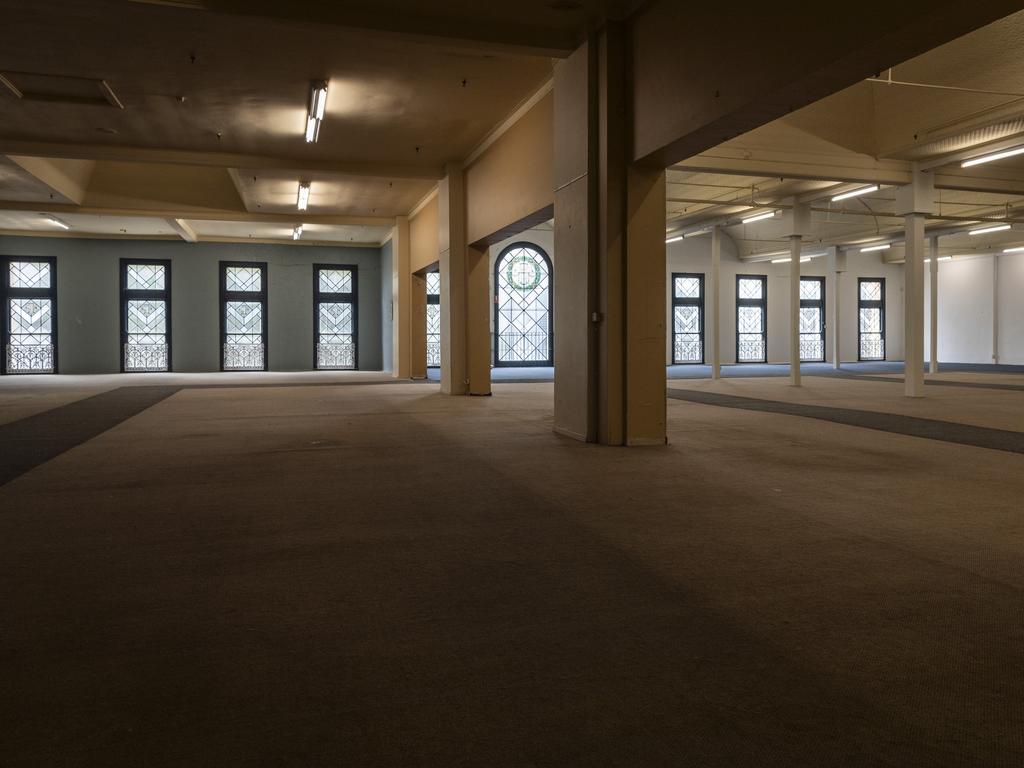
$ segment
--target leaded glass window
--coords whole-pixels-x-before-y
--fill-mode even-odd
[[[226,371],[262,371],[268,368],[267,343],[267,268],[265,263],[221,263],[222,344],[222,369]]]
[[[883,278],[860,278],[858,285],[858,351],[859,361],[885,360],[885,282]]]
[[[738,275],[737,280],[737,302],[736,307],[737,347],[736,362],[766,362],[767,340],[767,278],[762,275]]]
[[[440,297],[441,289],[440,272],[431,272],[426,274],[426,296],[427,300],[426,313],[426,350],[428,367],[439,367],[441,363],[441,316]]]
[[[126,372],[161,372],[170,370],[170,260],[121,260],[122,299],[122,326],[121,330],[122,352],[122,370]]]
[[[496,261],[494,281],[495,293],[495,364],[499,366],[545,366],[553,364],[553,346],[551,300],[551,263],[544,251],[531,243],[517,243],[505,249]]]
[[[51,258],[33,258],[29,259],[8,259],[3,261],[4,349],[3,371],[10,374],[56,373],[56,295],[55,260]]]
[[[700,364],[704,362],[704,274],[677,273],[673,275],[673,364]]]
[[[825,330],[824,277],[808,277],[800,280],[799,338],[800,361],[816,362],[825,361]]]
[[[314,302],[316,327],[315,350],[315,367],[319,370],[352,370],[358,367],[357,344],[357,275],[355,266],[332,266],[316,265],[314,269]]]

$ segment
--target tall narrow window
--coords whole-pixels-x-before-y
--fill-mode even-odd
[[[673,364],[704,363],[704,274],[674,273],[673,278]]]
[[[314,308],[316,328],[315,351],[315,362],[317,370],[351,370],[358,368],[357,341],[357,291],[356,266],[338,266],[316,265],[314,269]]]
[[[56,336],[56,297],[55,260],[51,258],[4,259],[3,300],[4,372],[10,374],[54,373],[57,369]]]
[[[737,329],[737,362],[766,362],[767,338],[767,278],[762,275],[738,275],[737,280],[737,298],[736,307]]]
[[[221,262],[221,293],[222,371],[258,371],[267,370],[267,263],[233,263]]]
[[[427,367],[439,367],[441,363],[441,323],[440,300],[440,272],[431,272],[426,274],[426,296],[427,300],[426,313],[426,341]]]
[[[494,350],[496,366],[549,366],[553,364],[553,345],[551,303],[551,264],[549,258],[538,246],[528,243],[516,243],[505,249],[496,261],[494,281],[496,295],[495,308],[495,343]]]
[[[825,332],[824,277],[809,277],[800,279],[800,308],[799,317],[800,337],[799,344],[801,361],[820,362],[825,360]]]
[[[858,350],[859,360],[866,361],[874,361],[885,360],[885,282],[883,278],[860,278],[858,282],[858,298],[859,338]]]
[[[157,372],[170,370],[170,261],[164,260],[121,260],[121,314],[122,372]]]

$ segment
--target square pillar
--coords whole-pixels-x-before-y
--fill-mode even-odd
[[[831,284],[831,289],[829,297],[831,309],[830,330],[830,337],[832,341],[833,369],[840,370],[841,364],[841,275],[846,269],[846,256],[838,247],[834,246],[829,249],[828,262],[828,280]]]
[[[904,266],[905,282],[905,316],[904,320],[905,336],[905,395],[909,397],[922,397],[924,393],[924,277],[923,273],[925,241],[924,234],[924,216],[920,214],[910,214],[906,218],[905,262]]]
[[[720,278],[722,237],[721,228],[716,225],[712,230],[711,253],[711,271],[708,291],[710,320],[709,329],[711,357],[710,358],[712,379],[721,379],[721,344],[720,339],[721,317],[721,282]]]
[[[558,257],[555,278],[555,430],[570,437],[610,445],[663,445],[666,441],[666,383],[664,353],[666,341],[665,169],[630,165],[628,146],[625,38],[623,25],[611,23],[555,68],[555,246]]]
[[[439,184],[438,205],[439,247],[439,261],[441,292],[441,389],[443,394],[460,395],[469,393],[466,345],[466,257],[467,253],[464,173],[459,164],[448,164],[446,174]]]
[[[407,216],[397,216],[392,239],[393,251],[392,274],[393,318],[392,369],[394,378],[407,379],[411,377],[410,337],[412,326],[411,318],[412,308],[410,262],[411,249],[409,220]]]
[[[422,275],[412,275],[410,283],[411,287],[411,318],[410,341],[410,376],[414,379],[426,379],[426,311],[427,307],[426,280]]]
[[[802,244],[802,238],[798,234],[790,237],[791,244],[790,251],[790,382],[791,386],[801,386],[800,347],[800,292]]]
[[[930,237],[929,242],[930,274],[930,333],[929,372],[933,374],[938,373],[938,275],[939,271],[938,250],[938,237]]]

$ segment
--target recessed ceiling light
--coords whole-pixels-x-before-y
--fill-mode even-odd
[[[311,182],[300,182],[298,189],[297,206],[299,211],[304,211],[307,209],[311,186]]]
[[[972,236],[1009,230],[1012,226],[1009,224],[999,224],[1001,225],[996,225],[968,231],[968,234]]]
[[[831,198],[831,202],[837,202],[871,193],[879,190],[878,184],[869,186],[849,191],[836,195]]]
[[[864,247],[859,250],[863,253],[886,250],[891,248],[891,243],[882,244]]]
[[[982,155],[962,162],[960,167],[965,168],[1024,154],[1024,146]]]
[[[768,219],[774,217],[776,212],[774,210],[772,211],[766,212],[742,219],[742,224],[747,224]]]

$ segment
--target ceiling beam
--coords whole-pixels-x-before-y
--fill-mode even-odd
[[[680,171],[809,180],[872,184],[904,185],[910,182],[910,163],[896,160],[877,160],[868,156],[850,153],[830,155],[768,149],[746,149],[718,147],[675,164],[672,168]]]
[[[300,157],[280,157],[231,153],[77,144],[68,144],[0,139],[0,154],[39,158],[54,158],[139,163],[161,163],[261,170],[283,170],[314,173],[332,173],[351,176],[398,179],[440,180],[445,175],[441,167],[354,162],[328,158]]]
[[[186,220],[179,218],[168,218],[166,220],[169,226],[177,232],[183,240],[189,243],[194,243],[198,241],[198,237],[195,231]]]
[[[8,155],[8,159],[61,197],[75,204],[82,204],[95,164],[92,160],[67,159],[32,156]]]
[[[302,223],[341,226],[393,226],[395,220],[390,217],[333,215],[317,215],[301,212],[283,214],[264,212],[249,212],[233,210],[200,210],[138,209],[95,207],[48,203],[0,201],[0,210],[29,211],[59,215],[64,214],[73,214],[171,219],[181,219],[195,221],[215,221],[289,224],[293,226]]]

